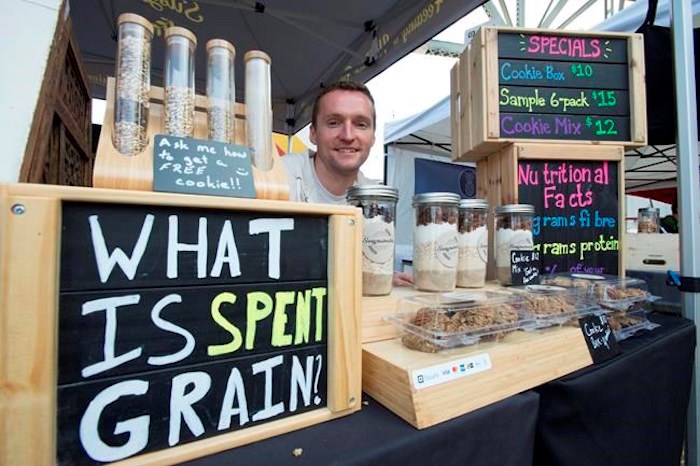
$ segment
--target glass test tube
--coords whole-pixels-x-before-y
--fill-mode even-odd
[[[195,69],[194,56],[196,45],[196,37],[187,29],[180,27],[169,27],[165,33],[166,48],[165,65],[165,133],[179,137],[193,137],[194,133],[195,97]]]
[[[245,98],[248,142],[252,152],[251,157],[252,162],[255,167],[262,170],[269,170],[273,167],[272,148],[272,120],[271,97],[270,57],[262,51],[249,51],[244,55],[245,69]]]
[[[219,39],[213,39],[207,42],[207,108],[209,135],[209,139],[233,144],[235,136],[235,76],[234,71],[235,47],[227,41]]]
[[[148,142],[147,130],[149,110],[150,87],[151,49],[153,33],[153,26],[148,20],[138,15],[128,13],[118,16],[118,46],[115,76],[114,127],[112,134],[113,145],[121,154],[131,156],[136,155],[144,149]]]

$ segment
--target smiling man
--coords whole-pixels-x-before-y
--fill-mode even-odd
[[[355,184],[366,184],[370,181],[360,172],[360,168],[369,156],[370,149],[375,141],[376,112],[373,97],[365,85],[352,82],[337,82],[322,89],[314,102],[310,132],[310,140],[318,147],[316,152],[288,154],[281,159],[286,170],[290,186],[290,201],[332,204],[346,204],[346,194],[348,189]],[[413,286],[412,275],[403,272],[394,272],[393,282],[394,286]]]
[[[376,115],[373,98],[367,87],[362,84],[351,82],[337,82],[322,89],[314,102],[310,132],[310,141],[318,147],[316,152],[288,154],[281,159],[286,170],[290,185],[290,201],[336,204],[345,204],[346,191],[355,184],[366,184],[368,181],[360,171],[360,167],[367,160],[371,148],[375,141],[375,129]]]

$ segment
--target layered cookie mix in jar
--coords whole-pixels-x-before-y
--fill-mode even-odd
[[[380,185],[358,185],[350,188],[347,195],[348,204],[362,208],[363,213],[362,268],[362,293],[366,296],[377,296],[390,294],[392,288],[395,234],[395,216],[398,193],[396,188]]]
[[[487,218],[488,214],[488,203],[481,199],[462,199],[459,204],[459,241],[457,275],[457,287],[480,287],[484,286],[487,268],[488,240]]]
[[[413,249],[413,270],[415,287],[420,290],[429,291],[451,291],[456,287],[458,252],[458,208],[460,197],[453,193],[434,192],[415,195],[413,199],[415,218]]]
[[[534,246],[532,228],[534,209],[533,205],[523,204],[512,204],[495,207],[494,212],[496,228],[494,253],[496,264],[496,278],[503,286],[512,284],[511,275],[511,252],[518,250],[532,250]]]

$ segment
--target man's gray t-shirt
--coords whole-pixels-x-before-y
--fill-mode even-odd
[[[345,195],[337,196],[326,190],[319,180],[316,174],[313,163],[314,152],[310,151],[302,153],[292,153],[284,155],[281,160],[287,174],[290,187],[289,200],[297,202],[306,202],[330,204],[337,204],[341,205],[346,204],[346,199]],[[359,171],[355,184],[367,184],[371,182]]]

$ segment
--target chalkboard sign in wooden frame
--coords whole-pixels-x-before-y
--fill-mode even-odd
[[[320,206],[283,202],[36,185],[0,185],[0,276],[0,305],[3,310],[0,329],[0,464],[60,464],[58,451],[81,449],[80,443],[61,440],[81,433],[64,433],[66,413],[86,406],[86,399],[100,393],[103,404],[111,396],[108,388],[137,374],[140,382],[123,391],[150,389],[166,399],[174,394],[193,403],[180,408],[177,424],[182,437],[161,432],[154,448],[135,447],[138,452],[123,460],[124,464],[173,464],[274,436],[356,412],[361,406],[361,340],[360,331],[361,289],[361,217],[358,210],[348,206]],[[319,354],[323,355],[324,370],[299,378],[297,411],[256,422],[253,411],[244,426],[201,433],[196,419],[197,403],[209,382],[220,390],[229,383],[247,385],[251,376],[266,378],[276,358],[297,358],[297,373],[316,369]],[[281,242],[279,269],[262,267],[257,262],[273,264],[273,239],[261,253],[257,236],[272,238],[275,228],[256,223],[255,219],[276,219],[282,239],[289,230],[290,218],[313,234],[297,235],[300,242],[305,236],[315,244],[295,245],[295,250],[327,252],[326,270],[285,261],[285,242]],[[298,295],[299,290],[324,289],[316,294],[326,300],[326,344],[300,339],[286,325],[307,321],[277,304]],[[244,337],[232,329],[245,326],[225,312],[236,300],[245,298],[261,332],[242,343],[243,353],[229,364],[259,368],[234,378],[231,367],[206,361],[210,355],[225,352],[224,345]],[[93,345],[95,332],[71,322],[82,315],[100,316],[116,325],[102,327],[103,340],[122,342],[120,336],[131,335],[126,347],[104,345],[103,361],[86,361],[95,354],[80,352],[81,345]],[[201,254],[187,248],[213,232],[210,248],[221,263],[210,256],[201,269],[199,260],[183,260],[171,268],[156,264],[167,256],[168,245],[180,244],[181,256]],[[140,218],[115,236],[136,232],[117,263],[95,259],[118,256],[107,229],[122,230],[124,214]],[[114,441],[114,427],[123,432],[118,442],[122,446],[135,423],[146,422],[132,412],[117,413],[108,438]],[[200,322],[195,315],[180,321],[166,310],[179,303],[206,303]],[[193,223],[194,238],[168,236],[186,222]],[[191,359],[186,358],[191,337],[208,339],[205,350],[195,344]],[[142,352],[130,369],[118,359],[141,348]],[[314,385],[313,394],[325,399],[305,401],[300,387]],[[211,402],[218,410],[227,405],[234,412],[241,404],[219,399]],[[171,346],[159,346],[153,339],[154,330],[170,338]],[[127,316],[116,311],[120,307],[148,313]],[[99,372],[110,376],[90,382],[79,380]],[[90,432],[90,419],[71,428]],[[318,320],[312,321],[307,339],[315,338]],[[172,371],[190,374],[175,385]],[[169,403],[152,401],[155,411],[167,408]],[[168,354],[186,365],[167,365]],[[118,300],[110,312],[105,295]],[[216,320],[218,334],[205,328]],[[210,304],[211,296],[219,296],[218,307]],[[227,281],[219,271],[234,271]],[[119,334],[120,325],[135,326]],[[272,323],[263,324],[267,310]],[[318,232],[328,231],[319,243]],[[89,404],[94,413],[99,402]],[[61,360],[60,351],[70,352]],[[297,274],[308,269],[309,276]],[[324,380],[314,380],[323,372]],[[232,415],[237,426],[240,417]]]
[[[625,229],[624,172],[622,165],[624,158],[624,148],[620,146],[607,146],[518,143],[509,145],[477,163],[477,196],[487,200],[491,206],[518,203],[533,203],[535,207],[535,222],[541,234],[533,236],[537,245],[546,235],[552,242],[545,249],[541,243],[541,275],[558,272],[603,273],[616,275],[624,272]],[[546,181],[541,172],[545,163],[553,171],[561,172],[563,164],[567,174],[582,167],[586,168],[584,175],[591,178],[579,183],[561,182],[563,175],[550,175]],[[493,254],[493,233],[492,228],[489,232],[489,266],[487,272],[488,279],[495,277]],[[570,195],[576,204],[580,198],[582,206],[571,206]],[[560,235],[553,230],[554,221],[561,231]],[[589,222],[585,228],[579,228],[582,220]],[[548,207],[543,206],[546,192]],[[567,219],[563,218],[562,212],[568,212]],[[569,222],[569,217],[574,214],[576,218]],[[596,258],[596,247],[601,256]],[[605,208],[596,208],[602,203]]]
[[[545,142],[606,145],[616,145],[632,148],[646,145],[646,99],[644,81],[643,37],[639,34],[579,31],[564,31],[495,27],[482,27],[460,58],[460,65],[453,68],[451,89],[453,132],[458,138],[452,152],[453,160],[475,162],[511,143],[524,142],[541,143]]]

